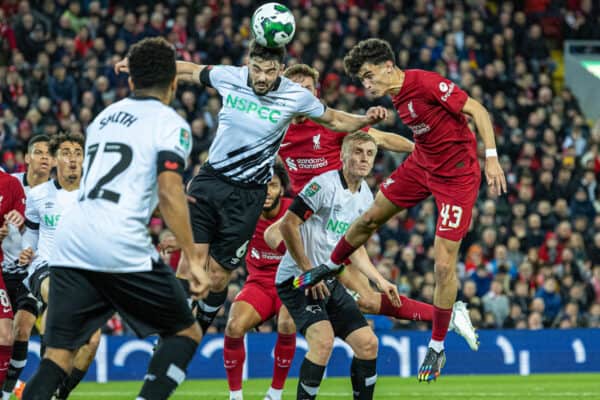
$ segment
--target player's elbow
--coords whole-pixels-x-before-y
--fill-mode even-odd
[[[271,249],[275,250],[278,248],[279,244],[283,238],[281,232],[280,228],[280,224],[276,223],[267,228],[264,233],[264,238],[265,242]]]

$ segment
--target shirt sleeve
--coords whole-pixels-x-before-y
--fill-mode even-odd
[[[22,241],[22,247],[23,249],[31,247],[35,252],[37,249],[39,234],[40,216],[33,197],[31,196],[27,198],[25,212],[25,226],[26,228],[23,234]]]
[[[318,212],[322,206],[325,202],[326,194],[326,188],[323,181],[319,175],[310,181],[309,182],[298,195],[298,196],[304,203],[314,213]]]
[[[201,71],[200,76],[200,80],[202,84],[215,88],[218,92],[222,88],[225,83],[233,82],[236,76],[239,72],[240,67],[226,66],[217,65],[215,66],[208,66]]]
[[[13,195],[12,200],[12,204],[10,208],[11,211],[14,210],[18,211],[23,217],[25,213],[25,208],[26,198],[24,190],[20,182],[16,179],[11,179],[11,184],[12,188],[11,191]]]
[[[175,122],[167,125],[158,135],[157,148],[158,152],[157,157],[157,174],[167,171],[173,171],[182,174],[186,166],[187,160],[191,151],[192,144],[191,129],[189,125],[182,119],[178,118]]]
[[[25,215],[24,213],[25,219],[25,224],[27,228],[35,230],[39,230],[40,221],[40,217],[33,197],[31,196],[26,200]]]
[[[321,101],[306,89],[301,89],[297,101],[297,113],[312,118],[317,118],[322,116],[325,112],[326,107]]]
[[[453,82],[436,73],[430,72],[426,72],[421,77],[420,83],[428,98],[432,101],[438,104],[451,113],[456,115],[460,114],[468,98],[468,94],[460,88]]]

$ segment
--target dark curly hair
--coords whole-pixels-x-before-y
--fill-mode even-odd
[[[67,133],[61,132],[51,137],[49,143],[50,153],[54,156],[56,156],[61,144],[67,142],[72,142],[76,143],[80,145],[82,149],[85,149],[85,138],[82,134],[78,133]]]
[[[393,50],[388,42],[380,39],[371,38],[362,41],[355,45],[344,58],[344,67],[347,74],[355,78],[364,63],[380,64],[389,60],[393,62],[395,61]]]
[[[163,38],[159,37],[150,38],[144,39],[132,46],[128,53],[130,74],[136,89],[154,89],[165,90],[173,81],[176,75],[176,53],[174,47]]]
[[[272,48],[268,48],[260,45],[254,40],[252,40],[249,45],[249,58],[260,58],[264,60],[273,60],[283,64],[286,55],[286,51],[284,47]]]
[[[281,186],[283,187],[285,191],[289,183],[289,178],[287,172],[285,168],[281,162],[276,162],[273,167],[274,173],[274,175],[278,176],[281,182]]]

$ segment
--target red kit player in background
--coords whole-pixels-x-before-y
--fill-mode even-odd
[[[242,400],[242,388],[243,368],[245,359],[244,336],[249,330],[277,315],[277,340],[274,351],[274,366],[272,382],[265,399],[280,400],[283,389],[296,348],[296,327],[286,308],[282,305],[275,287],[275,274],[280,261],[285,251],[285,245],[274,251],[264,241],[264,231],[272,224],[283,216],[291,203],[291,199],[282,197],[289,181],[286,172],[281,164],[275,163],[274,174],[267,187],[267,196],[254,233],[248,245],[248,250],[246,255],[247,279],[232,305],[225,330],[224,351],[224,365],[226,370],[231,400]]]
[[[290,178],[291,188],[294,195],[298,194],[311,179],[331,170],[341,170],[342,166],[340,155],[340,151],[343,139],[352,132],[336,132],[328,129],[316,123],[305,117],[296,117],[290,125],[287,131],[278,153],[284,164]],[[397,134],[382,131],[368,127],[362,129],[371,135],[381,148],[396,152],[411,152],[415,145],[409,140]],[[316,96],[317,92],[316,84],[319,80],[319,72],[306,64],[297,64],[285,69],[284,76],[300,84]]]
[[[24,189],[18,179],[0,170],[0,242],[6,239],[10,232],[10,229],[20,229],[24,223],[25,199]],[[2,275],[0,272],[0,388],[4,383],[6,377],[12,352],[13,339],[12,326],[13,312],[12,308]],[[3,258],[3,254],[0,247],[0,262]],[[12,228],[8,225],[13,225]]]
[[[477,143],[474,133],[469,129],[466,114],[472,118],[485,147],[485,173],[488,184],[497,194],[506,193],[506,180],[498,160],[493,129],[487,110],[479,103],[471,98],[454,83],[435,73],[421,70],[401,70],[394,63],[394,54],[389,43],[379,39],[368,39],[357,44],[344,59],[345,69],[350,76],[357,77],[375,98],[391,94],[393,103],[402,121],[414,132],[415,150],[383,183],[371,208],[355,221],[333,251],[329,265],[319,266],[305,273],[302,280],[307,287],[334,273],[355,249],[363,245],[380,226],[400,211],[414,206],[433,194],[439,212],[434,243],[436,284],[435,291],[432,336],[426,356],[419,370],[418,381],[430,381],[436,379],[445,362],[444,342],[457,292],[456,266],[460,242],[467,232],[471,219],[472,209],[478,196],[481,174],[476,151]]]

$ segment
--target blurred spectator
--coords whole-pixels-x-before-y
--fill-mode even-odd
[[[496,327],[502,327],[503,323],[508,316],[510,311],[509,308],[509,301],[507,297],[503,292],[503,281],[496,279],[492,282],[490,290],[482,299],[485,313],[492,313]]]

